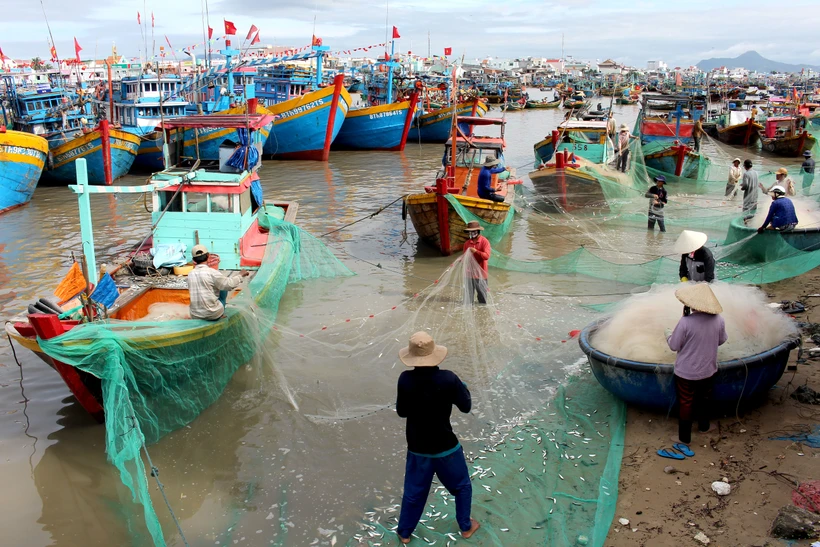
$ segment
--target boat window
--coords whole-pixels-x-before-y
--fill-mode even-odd
[[[186,212],[207,212],[208,200],[208,194],[204,193],[189,192],[185,193],[186,199]]]
[[[181,193],[177,193],[174,191],[163,191],[159,193],[160,197],[160,210],[166,210],[166,206],[168,212],[182,212],[182,197]]]
[[[231,205],[231,195],[227,194],[210,194],[211,206],[211,212],[215,213],[228,212],[233,212]]]
[[[251,205],[251,193],[247,191],[240,194],[239,202],[240,206],[240,214],[244,216],[246,212],[250,209]]]

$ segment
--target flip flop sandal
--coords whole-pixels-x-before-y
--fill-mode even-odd
[[[686,456],[672,449],[668,449],[664,448],[657,451],[657,454],[662,457],[667,458],[678,460],[684,460]]]
[[[680,452],[687,457],[692,457],[696,454],[685,444],[681,443],[676,443],[672,445],[674,449]]]

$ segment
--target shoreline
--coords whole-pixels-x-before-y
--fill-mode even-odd
[[[682,544],[701,544],[692,541],[699,532],[705,534],[713,545],[775,546],[788,543],[768,536],[771,525],[781,506],[792,504],[790,479],[804,481],[816,479],[820,468],[820,450],[796,442],[769,440],[774,436],[785,436],[796,433],[800,427],[815,425],[820,419],[820,406],[804,405],[789,397],[796,387],[805,384],[820,391],[820,374],[816,360],[806,360],[806,364],[797,364],[797,371],[786,370],[763,405],[740,414],[713,420],[718,429],[706,435],[693,430],[692,449],[696,455],[683,461],[658,457],[656,450],[671,445],[670,438],[676,430],[677,418],[628,406],[625,438],[616,511],[605,545],[609,547],[645,546],[678,546]],[[804,303],[806,311],[795,315],[797,322],[817,322],[820,318],[820,298],[806,295],[820,293],[820,268],[794,278],[760,286],[769,296],[769,301],[798,300]],[[711,483],[726,477],[733,489],[729,496],[719,497],[711,489]],[[804,336],[803,344],[805,351],[816,345]],[[797,349],[790,354],[789,367],[797,362]],[[666,475],[663,467],[674,466],[679,472]],[[787,542],[791,545],[810,545],[814,540]],[[621,517],[630,520],[626,527],[618,522]]]

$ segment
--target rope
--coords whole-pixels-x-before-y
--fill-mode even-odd
[[[391,202],[381,207],[373,213],[367,215],[347,224],[318,236],[319,238],[327,236],[340,231],[358,223],[365,220],[373,218],[392,205],[408,196],[410,194],[406,194],[397,198]]]

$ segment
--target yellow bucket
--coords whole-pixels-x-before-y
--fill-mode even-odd
[[[194,269],[194,264],[188,264],[181,266],[175,266],[173,269],[174,274],[178,276],[186,276]]]

